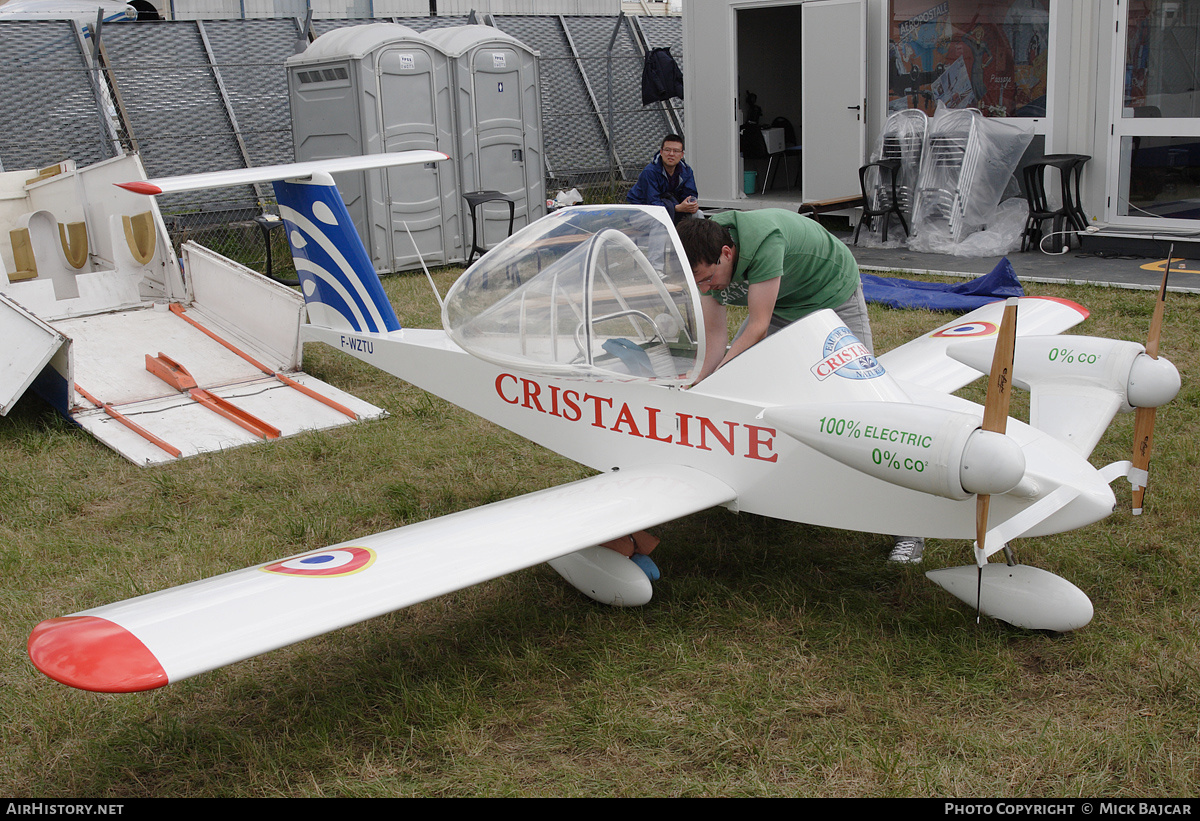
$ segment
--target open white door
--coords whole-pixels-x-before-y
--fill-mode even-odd
[[[804,200],[811,202],[859,195],[858,169],[864,163],[866,131],[865,116],[866,94],[866,13],[864,0],[820,0],[802,4],[801,54],[802,58],[802,118],[801,133]]]

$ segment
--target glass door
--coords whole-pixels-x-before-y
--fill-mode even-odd
[[[1200,0],[1118,0],[1116,7],[1115,65],[1121,73],[1114,85],[1118,96],[1110,143],[1110,181],[1105,215],[1110,223],[1139,227],[1194,230],[1200,227],[1200,123]]]

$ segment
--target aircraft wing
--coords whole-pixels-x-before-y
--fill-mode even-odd
[[[625,469],[343,543],[328,548],[43,622],[32,631],[27,648],[34,666],[53,679],[78,688],[102,692],[131,692],[148,690],[565,555],[602,542],[736,499],[730,486],[704,472],[679,465]]]
[[[952,358],[946,352],[949,345],[957,342],[997,336],[1005,301],[1001,300],[984,306],[877,357],[879,361],[893,377],[947,393],[952,392],[980,377],[983,373]],[[1062,333],[1087,318],[1089,311],[1082,306],[1067,300],[1042,297],[1022,297],[1018,303],[1017,337]]]

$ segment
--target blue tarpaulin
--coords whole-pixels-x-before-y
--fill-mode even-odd
[[[989,274],[966,282],[954,284],[923,282],[903,279],[879,277],[865,274],[861,277],[866,300],[897,308],[917,308],[966,312],[1000,299],[1023,296],[1024,292],[1007,257],[1004,257]]]

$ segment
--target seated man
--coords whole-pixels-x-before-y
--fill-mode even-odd
[[[703,220],[687,220],[676,227],[702,297],[707,353],[700,380],[770,334],[823,307],[833,309],[862,343],[872,349],[872,338],[858,266],[848,247],[813,220],[783,209],[765,209],[745,212],[727,211]],[[727,351],[726,305],[749,306],[749,314]]]
[[[692,170],[683,160],[683,138],[675,134],[667,134],[661,142],[660,151],[653,161],[644,168],[634,186],[627,195],[627,202],[633,204],[658,205],[667,209],[675,223],[684,217],[697,215],[699,209],[697,200],[698,194]]]

